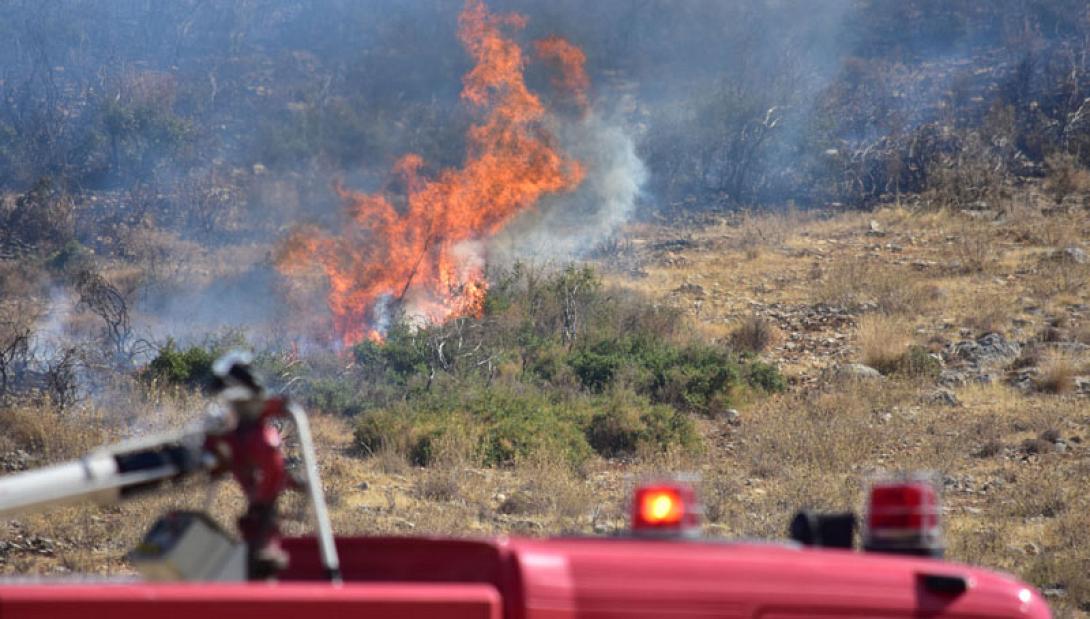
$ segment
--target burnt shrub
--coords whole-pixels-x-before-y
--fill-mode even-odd
[[[75,239],[75,230],[74,206],[71,199],[48,177],[43,177],[37,181],[31,189],[17,198],[10,209],[0,208],[0,245],[13,245],[38,251],[59,249]]]

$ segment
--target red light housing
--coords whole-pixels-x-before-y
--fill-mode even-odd
[[[943,551],[939,494],[934,484],[922,477],[904,479],[879,481],[872,483],[869,493],[864,535],[864,549],[874,551],[929,556],[941,556]]]
[[[639,535],[668,537],[679,536],[694,536],[699,534],[702,510],[692,486],[678,482],[657,482],[639,486],[635,489],[632,502],[631,523],[632,533]]]

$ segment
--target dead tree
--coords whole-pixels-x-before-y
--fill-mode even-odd
[[[30,350],[29,346],[31,332],[27,329],[21,329],[10,335],[6,341],[0,344],[0,397],[7,395],[13,381],[17,379],[18,375],[25,370],[29,356]]]
[[[68,347],[61,350],[51,359],[46,362],[44,376],[45,382],[44,387],[52,403],[60,409],[65,409],[76,403],[79,398],[79,379],[77,374],[79,357],[77,348]]]
[[[127,305],[125,298],[115,287],[97,273],[86,269],[77,276],[76,287],[80,295],[79,307],[88,309],[102,320],[104,325],[104,338],[112,348],[116,359],[127,360],[131,358],[129,344],[132,334]]]

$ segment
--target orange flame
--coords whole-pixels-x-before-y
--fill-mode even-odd
[[[539,98],[528,89],[523,78],[524,60],[520,46],[502,32],[503,27],[515,29],[525,26],[525,18],[518,15],[493,16],[480,0],[468,0],[459,18],[459,38],[476,64],[464,77],[462,97],[485,114],[479,123],[469,127],[464,165],[459,169],[445,169],[432,180],[421,178],[422,157],[406,154],[393,168],[406,187],[405,207],[397,208],[387,195],[362,193],[336,185],[337,194],[345,201],[349,222],[340,233],[334,236],[311,227],[300,227],[283,243],[276,265],[287,276],[317,264],[329,281],[328,304],[332,313],[335,333],[346,347],[365,339],[382,340],[382,330],[375,315],[381,304],[395,301],[426,322],[439,322],[453,315],[480,315],[486,289],[483,242],[547,193],[574,190],[585,174],[580,163],[559,153],[542,122],[547,114]]]
[[[590,84],[589,78],[585,70],[586,56],[581,49],[562,37],[553,35],[535,42],[535,47],[538,58],[559,69],[559,75],[553,78],[553,86],[568,96],[585,112],[588,107],[588,92]]]

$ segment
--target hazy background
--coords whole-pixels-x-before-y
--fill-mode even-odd
[[[465,130],[476,116],[458,98],[469,61],[457,38],[458,2],[325,0],[170,1],[0,0],[0,224],[0,257],[37,256],[34,269],[6,277],[49,308],[77,292],[72,275],[93,265],[134,314],[131,327],[157,341],[239,324],[264,330],[290,316],[323,316],[321,296],[283,281],[272,266],[277,241],[301,223],[337,230],[343,214],[331,185],[338,180],[363,191],[398,191],[388,176],[393,161],[409,152],[423,155],[426,175],[462,162]],[[1090,8],[1078,0],[1014,0],[950,3],[939,0],[555,1],[494,0],[491,11],[524,13],[529,24],[515,36],[527,51],[527,82],[546,100],[560,149],[588,165],[588,177],[576,193],[548,197],[491,243],[490,262],[570,260],[608,241],[620,225],[637,219],[685,217],[723,209],[865,208],[881,200],[927,201],[933,193],[959,208],[986,209],[997,193],[1058,166],[1090,164]],[[592,109],[585,117],[551,94],[548,68],[532,60],[531,41],[555,33],[586,51]]]

